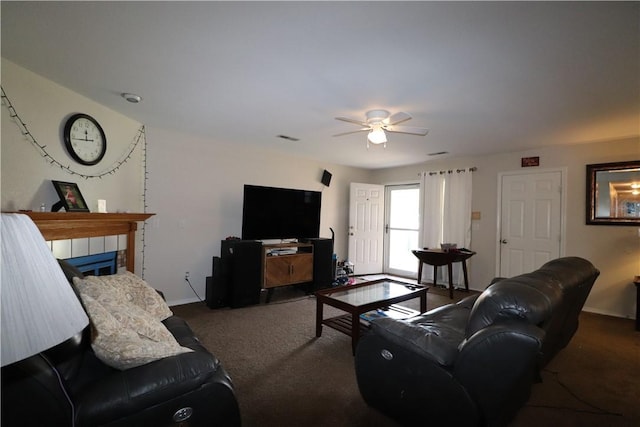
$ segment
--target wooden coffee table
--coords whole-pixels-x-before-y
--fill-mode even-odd
[[[425,312],[427,304],[427,294],[428,286],[412,284],[388,279],[382,279],[354,285],[349,285],[321,290],[315,293],[317,303],[316,316],[316,337],[321,337],[323,324],[351,336],[352,340],[352,350],[354,354],[360,335],[368,327],[365,323],[360,321],[360,315],[377,309],[387,309],[395,311],[404,311],[407,317]],[[325,304],[347,312],[348,314],[326,319],[323,318],[323,308]],[[420,312],[393,305],[400,302],[409,300],[420,297]]]

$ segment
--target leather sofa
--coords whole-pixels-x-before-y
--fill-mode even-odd
[[[2,426],[186,426],[240,426],[240,414],[231,379],[217,358],[203,347],[187,323],[177,316],[171,316],[162,322],[180,344],[194,351],[168,357],[127,370],[117,370],[102,363],[94,354],[90,345],[90,326],[77,336],[43,353],[2,368]],[[68,278],[81,274],[70,265],[61,263]]]
[[[407,320],[385,318],[374,320],[369,333],[362,337],[356,349],[355,366],[359,389],[366,403],[406,425],[506,426],[529,398],[532,385],[539,379],[539,370],[567,345],[577,329],[579,314],[599,272],[589,261],[576,257],[566,257],[550,261],[536,271],[512,278],[495,280],[481,294],[468,297],[455,304],[448,304]]]

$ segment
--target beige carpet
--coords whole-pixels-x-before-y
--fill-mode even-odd
[[[355,377],[349,337],[325,326],[321,338],[315,338],[315,299],[294,288],[276,289],[271,303],[235,309],[210,309],[201,303],[172,307],[175,313],[185,318],[205,345],[219,358],[233,379],[241,411],[243,427],[284,426],[352,426],[398,426],[395,422],[366,406],[359,393]],[[639,333],[633,331],[633,321],[584,313],[581,317],[581,326],[572,343],[553,360],[544,373],[544,382],[535,386],[529,404],[523,408],[512,425],[516,427],[541,426],[597,426],[628,427],[640,425],[640,381]],[[444,288],[429,290],[428,310],[450,302]],[[333,308],[325,307],[325,317],[341,313]],[[470,294],[460,291],[455,291],[456,301]],[[404,305],[417,309],[418,299]],[[429,424],[425,413],[425,425]]]

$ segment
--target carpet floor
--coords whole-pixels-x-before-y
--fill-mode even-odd
[[[206,347],[220,359],[232,378],[240,407],[243,427],[296,426],[314,427],[361,426],[394,427],[398,424],[366,405],[359,393],[355,376],[350,337],[325,326],[321,337],[315,338],[315,298],[293,287],[277,289],[269,303],[234,309],[227,308],[212,310],[200,303],[171,307],[174,313],[186,319]],[[579,331],[568,346],[543,371],[543,382],[534,386],[531,398],[512,423],[512,427],[525,427],[542,425],[631,427],[640,425],[640,352],[639,333],[634,331],[632,320],[582,313]],[[444,288],[431,288],[428,297],[428,310],[452,302]],[[325,307],[325,318],[343,313],[330,307]],[[468,296],[467,292],[455,291],[454,302]],[[402,304],[415,309],[418,299]],[[425,412],[425,426],[430,417]]]

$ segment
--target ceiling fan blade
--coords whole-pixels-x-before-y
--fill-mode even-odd
[[[345,132],[333,135],[332,136],[334,137],[346,135],[350,134],[357,133],[364,131],[368,131],[372,130],[368,127],[363,127],[363,128],[353,131]]]
[[[344,121],[345,122],[357,124],[361,126],[367,126],[367,123],[360,120],[353,119],[345,117],[335,117],[336,120]]]
[[[386,126],[383,128],[387,131],[397,133],[402,133],[416,135],[426,136],[429,131],[429,129],[417,127],[401,126]]]
[[[389,126],[401,123],[411,119],[413,117],[409,114],[404,112],[399,112],[392,115],[387,119],[384,120],[385,124],[389,125]]]

